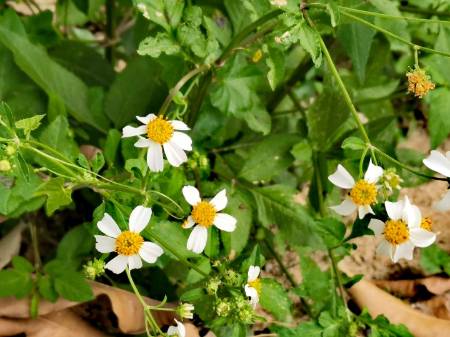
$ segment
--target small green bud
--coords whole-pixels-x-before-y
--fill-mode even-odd
[[[206,290],[209,295],[213,295],[216,294],[221,284],[222,283],[220,279],[216,277],[212,277],[207,284]]]
[[[11,164],[8,160],[4,159],[5,160],[0,160],[0,171],[3,172],[7,172],[11,170],[12,168]]]
[[[94,280],[105,273],[105,267],[104,269],[105,264],[104,261],[97,259],[93,259],[95,260],[89,261],[83,266],[83,273],[85,277],[89,279]]]
[[[234,304],[237,310],[239,311],[248,306],[249,304],[248,299],[241,295],[239,295],[234,298]]]
[[[240,321],[246,324],[250,324],[253,322],[254,318],[254,312],[250,305],[247,305],[239,311],[239,314],[238,314]]]
[[[231,308],[231,304],[229,300],[227,299],[220,299],[222,300],[218,300],[216,306],[216,312],[219,317],[226,317],[230,314]]]
[[[177,307],[176,311],[179,316],[184,319],[193,319],[193,317],[194,305],[189,303],[182,303],[181,305]]]
[[[395,168],[390,168],[386,170],[385,169],[382,179],[383,186],[389,191],[391,192],[395,189],[400,190],[401,188],[401,184],[403,180],[396,172]]]
[[[226,284],[232,287],[236,287],[239,286],[240,282],[240,276],[238,273],[231,269],[225,270],[224,277]]]
[[[8,145],[5,150],[6,154],[9,156],[11,156],[15,154],[16,152],[16,148],[12,145]]]

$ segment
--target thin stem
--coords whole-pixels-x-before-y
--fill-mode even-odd
[[[370,22],[353,15],[345,11],[340,12],[345,16],[346,16],[365,25],[386,35],[391,37],[392,38],[402,42],[414,48],[416,48],[427,52],[444,56],[449,57],[450,57],[450,53],[445,52],[436,50],[432,48],[430,48],[415,44],[389,31]]]
[[[336,258],[332,249],[328,249],[328,254],[330,259],[334,277],[336,282],[337,287],[341,298],[344,303],[344,305],[348,322],[352,321],[351,320],[351,314],[345,302],[345,293],[342,282],[340,274],[340,271],[337,266]]]
[[[34,262],[35,271],[38,273],[40,272],[42,264],[40,255],[38,235],[36,223],[34,221],[30,221],[29,226],[31,239],[32,241],[33,252]]]
[[[381,150],[375,147],[372,148],[383,157],[388,160],[406,170],[418,176],[432,180],[447,181],[449,180],[447,178],[443,178],[431,176],[424,174],[420,172],[401,162],[387,154]]]
[[[284,275],[285,275],[292,287],[297,287],[297,283],[292,276],[274,249],[267,240],[263,240],[264,243],[271,254],[275,259]]]
[[[114,0],[106,0],[106,5],[105,3],[106,11],[106,34],[108,41],[113,41],[114,39],[115,21],[115,4]],[[114,55],[114,46],[109,44],[106,46],[105,53],[106,58],[111,64],[113,63]]]
[[[416,45],[413,49],[414,53],[415,67],[417,70],[419,67],[419,60],[418,56],[419,48],[418,49]]]

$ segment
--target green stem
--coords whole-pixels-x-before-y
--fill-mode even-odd
[[[436,50],[432,48],[430,48],[415,44],[389,31],[370,22],[353,15],[344,11],[340,12],[345,16],[346,16],[371,28],[380,32],[390,37],[406,44],[414,48],[415,48],[431,53],[448,57],[450,57],[450,53],[445,52]]]
[[[450,17],[450,13],[446,12],[438,12],[431,10],[417,8],[410,6],[400,6],[400,10],[406,12],[424,15],[439,16]]]
[[[293,277],[290,273],[285,265],[274,249],[267,240],[263,240],[264,243],[271,254],[275,259],[284,275],[285,275],[292,287],[297,287],[297,284]]]
[[[106,0],[105,9],[106,7],[106,35],[108,39],[108,43],[109,42],[113,41],[114,37],[115,23],[115,4],[114,0]],[[105,50],[105,55],[107,60],[112,64],[114,60],[114,48],[113,44],[109,43]]]
[[[342,282],[340,272],[337,265],[336,258],[332,249],[329,249],[328,252],[334,277],[339,293],[339,294],[343,301],[346,312],[346,317],[348,322],[351,322],[351,313],[348,308],[345,301],[345,293]]]

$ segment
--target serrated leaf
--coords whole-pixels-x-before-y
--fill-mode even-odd
[[[32,273],[34,270],[34,268],[32,264],[25,258],[21,256],[14,256],[12,260],[12,264],[14,268],[14,269],[27,273]]]
[[[58,297],[58,293],[56,291],[54,287],[53,280],[47,275],[43,276],[41,276],[38,281],[38,285],[39,293],[43,298],[53,303],[54,302],[56,301]]]
[[[268,46],[265,50],[267,54],[266,58],[265,58],[267,66],[269,67],[269,71],[267,74],[267,78],[269,83],[272,90],[275,90],[278,85],[282,83],[285,73],[285,57],[284,52],[280,49],[272,46]]]
[[[446,88],[442,87],[436,89],[428,94],[426,100],[430,104],[429,115],[429,123],[428,127],[430,135],[431,148],[435,148],[439,146],[448,136],[450,132],[450,113],[448,109],[450,105],[450,90]]]
[[[13,296],[20,298],[27,296],[31,292],[32,288],[32,279],[30,273],[14,269],[7,270],[0,270],[0,285],[1,283],[0,292],[0,297]]]
[[[18,129],[22,129],[27,139],[30,137],[31,132],[39,127],[41,123],[41,120],[46,116],[44,115],[35,115],[35,116],[17,121],[15,125]]]
[[[295,31],[298,35],[299,40],[300,44],[310,55],[313,61],[316,68],[320,67],[322,63],[322,53],[319,41],[320,37],[317,32],[310,27],[307,23],[303,21],[303,22],[298,25],[298,29]]]
[[[62,297],[68,300],[78,302],[82,302],[92,300],[94,297],[92,290],[90,286],[80,273],[66,270],[61,274],[57,276],[54,280],[54,284],[56,292]]]
[[[36,192],[37,196],[43,195],[47,195],[46,210],[46,214],[49,216],[53,214],[57,210],[72,203],[72,200],[71,196],[72,192],[71,188],[64,186],[65,182],[63,177],[56,177],[42,184]]]
[[[261,286],[260,303],[263,308],[273,314],[276,319],[284,321],[290,321],[292,318],[291,312],[291,308],[292,304],[286,291],[279,282],[273,279],[261,279]]]
[[[349,137],[344,140],[341,147],[344,149],[354,150],[356,151],[360,150],[364,150],[367,146],[363,140],[358,137],[351,136],[353,137]]]
[[[143,14],[146,18],[163,27],[168,32],[177,27],[181,19],[183,13],[184,5],[184,0],[137,0],[136,3],[137,7]]]
[[[172,55],[176,54],[180,52],[180,46],[169,37],[167,33],[159,33],[154,37],[150,36],[141,41],[138,48],[137,53],[140,55],[147,55],[154,58],[158,58],[163,52],[168,55]]]

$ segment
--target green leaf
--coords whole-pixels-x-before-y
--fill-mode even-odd
[[[42,184],[36,192],[35,195],[39,196],[42,195],[47,195],[46,210],[46,214],[49,216],[53,214],[57,210],[72,203],[72,197],[71,199],[72,188],[64,186],[65,183],[64,178],[60,177],[56,177]]]
[[[113,122],[116,128],[121,128],[128,123],[136,121],[134,117],[146,115],[148,110],[157,111],[164,98],[167,91],[166,87],[158,79],[161,72],[161,68],[159,64],[149,58],[138,57],[131,60],[125,69],[117,76],[105,98],[105,110],[107,115]]]
[[[450,90],[446,88],[442,87],[436,89],[428,94],[426,101],[430,104],[429,115],[429,123],[428,127],[430,135],[431,148],[436,148],[446,139],[450,132],[450,113],[448,109],[450,105]]]
[[[94,155],[96,156],[91,160],[91,164],[92,170],[93,172],[97,173],[103,168],[105,164],[105,160],[104,156],[102,152],[98,152]]]
[[[430,274],[435,274],[440,273],[443,271],[449,275],[450,275],[450,255],[444,250],[439,247],[435,244],[432,245],[421,250],[420,259],[420,264],[425,271]]]
[[[239,173],[239,176],[251,182],[264,180],[267,181],[279,174],[290,166],[294,159],[290,153],[292,146],[299,140],[298,136],[291,134],[275,134],[265,138],[259,143],[251,148],[249,152],[246,156],[245,162]]]
[[[285,73],[285,56],[283,51],[279,48],[272,46],[268,46],[264,49],[267,54],[266,59],[266,63],[269,68],[269,72],[267,74],[267,78],[271,88],[275,90],[278,85],[283,81]]]
[[[356,151],[360,151],[364,150],[367,146],[363,140],[358,137],[351,136],[351,137],[346,138],[343,142],[341,147],[344,149],[347,149]]]
[[[80,273],[72,271],[67,270],[61,274],[57,276],[54,280],[54,284],[56,292],[62,297],[68,300],[78,302],[82,302],[92,300],[94,297],[92,290],[90,286]]]
[[[314,231],[315,222],[303,206],[294,202],[294,191],[287,187],[280,185],[274,185],[265,187],[255,188],[251,190],[256,202],[258,218],[261,224],[267,228],[274,224],[279,225],[280,233],[285,241],[289,244],[295,246],[302,246],[307,245],[317,247],[322,247],[321,240]]]
[[[180,0],[137,0],[136,3],[137,8],[141,11],[144,16],[155,23],[163,27],[166,31],[171,32],[171,30],[177,27],[180,22],[183,13],[184,5],[184,1]]]
[[[1,283],[0,292],[0,297],[14,296],[18,298],[22,298],[26,296],[31,293],[32,287],[32,282],[31,273],[22,271],[15,269],[9,270],[0,270],[0,285]]]
[[[366,67],[369,58],[371,47],[375,33],[372,29],[358,23],[351,23],[349,24],[340,25],[337,34],[338,39],[342,44],[347,54],[351,59],[354,70],[360,83],[364,83],[365,79]]]
[[[180,52],[180,46],[174,41],[170,37],[167,33],[159,33],[154,37],[150,36],[141,41],[138,48],[137,53],[140,55],[147,55],[154,58],[158,58],[163,52],[168,55],[172,55],[176,54]]]
[[[285,321],[289,321],[292,319],[291,312],[291,308],[292,304],[286,291],[279,282],[273,279],[261,279],[261,286],[260,303],[263,308],[269,312],[274,315],[277,320]]]
[[[109,166],[113,166],[116,159],[117,154],[122,134],[118,131],[114,129],[110,129],[108,132],[104,147],[104,153],[105,159]]]
[[[52,302],[52,303],[56,301],[58,297],[58,293],[56,291],[54,287],[53,280],[47,275],[43,276],[41,276],[38,281],[38,285],[39,293],[42,297],[48,301]]]
[[[207,243],[204,251],[206,256],[210,258],[215,258],[219,255],[220,245],[219,233],[217,229],[213,227],[208,230],[208,232]]]
[[[450,68],[450,58],[441,55],[433,54],[429,56],[424,58],[420,57],[420,61],[426,65],[426,69],[430,74],[433,81],[443,85],[450,86],[450,73],[446,70]],[[450,30],[442,25],[439,30],[439,34],[434,45],[434,49],[446,52],[450,52]]]
[[[80,121],[88,124],[101,131],[105,130],[107,126],[107,122],[105,118],[93,118],[88,105],[88,88],[80,79],[51,59],[43,49],[35,46],[29,42],[26,38],[15,33],[0,25],[0,42],[9,49],[11,50],[14,55],[16,63],[25,73],[49,95],[55,94],[61,97],[68,108],[73,117]]]
[[[317,32],[313,29],[303,20],[299,25],[295,26],[298,28],[295,31],[298,37],[300,44],[310,55],[314,63],[315,67],[320,67],[322,63],[322,53],[320,45],[320,37]]]
[[[57,250],[57,258],[63,260],[70,260],[77,259],[81,257],[90,253],[94,246],[94,238],[91,232],[87,230],[86,226],[80,225],[73,228],[68,232],[67,232],[59,243]]]
[[[39,127],[41,123],[41,120],[46,116],[44,115],[35,115],[35,116],[17,121],[15,124],[16,128],[23,129],[23,131],[27,139],[30,137],[31,132]]]
[[[312,158],[312,150],[310,145],[307,140],[303,140],[296,144],[292,147],[291,154],[294,156],[295,160],[305,162],[310,162]]]
[[[328,248],[332,248],[336,247],[341,244],[344,238],[345,233],[346,229],[345,224],[338,220],[333,218],[323,218],[323,219],[316,221],[316,230]]]
[[[19,256],[14,256],[12,259],[12,264],[15,270],[21,271],[27,273],[31,273],[34,271],[34,267],[33,266],[26,258]]]

